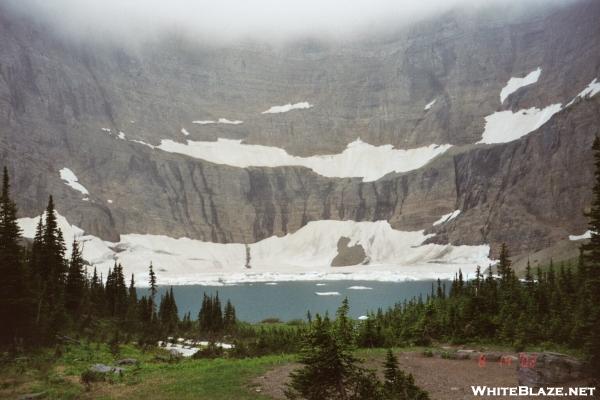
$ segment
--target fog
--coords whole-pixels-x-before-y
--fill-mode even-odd
[[[280,41],[302,37],[318,37],[343,38],[351,35],[380,30],[391,26],[396,27],[453,10],[466,12],[492,6],[507,12],[535,6],[547,8],[553,5],[566,3],[570,0],[306,0],[300,1],[280,0],[33,0],[0,0],[15,11],[31,16],[53,25],[61,32],[77,37],[110,37],[116,39],[135,39],[151,37],[165,31],[176,32],[211,41],[228,41],[248,38],[271,41]]]

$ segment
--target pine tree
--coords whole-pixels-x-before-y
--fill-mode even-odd
[[[224,329],[230,332],[235,328],[236,324],[236,314],[235,309],[229,299],[228,298],[225,308],[223,318]]]
[[[153,270],[153,266],[151,262],[149,268],[149,284],[150,296],[148,300],[149,300],[152,311],[152,312],[153,317],[156,311],[156,303],[157,285],[156,276]]]
[[[332,399],[340,399],[345,400],[350,398],[349,388],[358,371],[357,360],[352,354],[349,347],[345,346],[345,340],[335,336],[334,330],[327,318],[323,319],[317,314],[309,332],[306,336],[300,355],[300,362],[304,367],[291,373],[291,381],[286,392],[286,396],[292,399],[301,398],[309,400]],[[343,315],[344,308],[337,313]]]
[[[21,237],[21,232],[17,222],[17,208],[10,196],[10,186],[7,168],[4,166],[2,188],[0,196],[0,293],[2,297],[0,304],[0,324],[4,326],[0,331],[0,344],[7,343],[26,336],[29,330],[31,310],[32,306],[30,289],[28,285],[29,277],[22,259],[22,250],[19,244]]]
[[[71,317],[75,320],[79,319],[80,315],[80,309],[86,287],[86,279],[84,269],[84,263],[78,242],[74,239],[72,246],[72,252],[66,279],[65,298],[65,306]]]
[[[61,328],[65,326],[66,314],[64,303],[64,294],[67,266],[65,258],[65,246],[63,236],[58,226],[52,195],[49,199],[45,214],[45,221],[39,245],[39,254],[34,257],[40,261],[37,278],[40,283],[38,290],[38,307],[36,315],[36,322],[39,336],[41,341],[52,341]]]

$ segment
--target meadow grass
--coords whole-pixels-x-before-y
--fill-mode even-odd
[[[130,345],[123,345],[119,354],[115,357],[105,344],[64,345],[59,353],[49,348],[24,357],[3,361],[0,372],[0,398],[16,398],[21,394],[43,392],[45,399],[185,399],[266,399],[254,390],[250,381],[267,370],[278,365],[292,361],[295,357],[288,355],[279,355],[242,359],[186,359],[173,363],[163,362],[155,360],[155,356],[163,352],[159,349],[144,351]],[[135,358],[140,362],[138,366],[127,366],[123,376],[112,375],[108,381],[86,385],[81,382],[81,374],[93,364],[100,363],[111,365],[116,359]]]

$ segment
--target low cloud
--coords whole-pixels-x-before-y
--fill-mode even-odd
[[[65,33],[81,36],[103,37],[108,36],[118,39],[132,39],[148,37],[164,31],[178,32],[205,40],[234,40],[246,38],[279,41],[299,37],[326,37],[337,38],[389,26],[395,26],[442,13],[454,8],[472,9],[498,4],[523,7],[523,4],[547,6],[551,3],[565,3],[569,0],[364,0],[217,0],[213,1],[193,0],[0,0],[19,12],[51,23]]]

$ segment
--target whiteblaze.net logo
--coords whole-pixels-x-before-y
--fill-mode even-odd
[[[551,397],[574,396],[587,396],[592,397],[596,389],[595,387],[546,387],[534,388],[526,386],[504,387],[474,386],[470,386],[474,396],[484,396],[488,397],[497,396],[513,396],[517,397],[521,396],[536,397]]]

